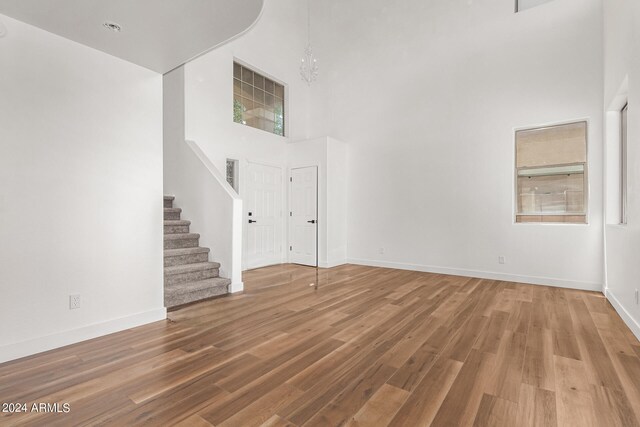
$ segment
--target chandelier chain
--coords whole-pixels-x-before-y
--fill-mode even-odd
[[[311,44],[311,38],[309,0],[307,0],[307,45],[304,51],[304,55],[301,60],[300,70],[300,74],[303,80],[309,85],[318,78],[318,69],[317,58],[315,58]]]

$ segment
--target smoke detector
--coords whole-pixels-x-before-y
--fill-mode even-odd
[[[114,32],[120,32],[122,29],[122,27],[118,24],[114,22],[107,21],[103,23],[103,25],[104,27]]]

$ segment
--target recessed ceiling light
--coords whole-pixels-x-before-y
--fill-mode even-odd
[[[103,23],[103,25],[104,27],[111,30],[115,32],[119,32],[123,29],[122,28],[119,24],[112,22],[107,21]]]

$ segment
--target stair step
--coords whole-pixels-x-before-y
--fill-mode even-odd
[[[194,248],[170,249],[164,251],[164,266],[167,267],[196,263],[207,262],[209,258],[209,248],[196,247]]]
[[[199,239],[200,235],[196,233],[180,233],[178,234],[168,234],[164,235],[164,249],[194,248],[199,246]]]
[[[172,196],[165,195],[163,200],[164,204],[164,208],[172,208],[173,206],[173,202],[175,198],[176,197]]]
[[[192,222],[188,220],[184,220],[180,219],[182,220],[164,220],[164,225],[190,225],[191,223]]]
[[[191,222],[186,220],[164,220],[164,234],[188,233],[189,233],[189,229]]]
[[[201,253],[209,253],[211,249],[203,247],[195,247],[191,248],[187,248],[169,249],[164,250],[164,258],[171,257],[189,255]]]
[[[220,264],[216,262],[204,262],[202,263],[198,263],[185,265],[166,267],[164,271],[165,276],[175,275],[184,273],[193,272],[210,269],[219,269]]]
[[[220,277],[216,278],[198,281],[165,286],[165,291],[164,298],[166,307],[173,307],[204,299],[210,298],[216,296],[227,294],[229,285],[231,284],[231,280]]]
[[[180,220],[180,217],[182,210],[181,208],[164,208],[164,220]]]
[[[183,283],[199,281],[219,277],[219,270],[220,264],[212,262],[205,262],[203,263],[198,263],[167,267],[165,268],[164,277],[164,284],[168,286]]]

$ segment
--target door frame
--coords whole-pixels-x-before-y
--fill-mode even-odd
[[[316,254],[315,269],[319,268],[319,236],[320,220],[319,216],[320,208],[319,188],[320,184],[320,165],[316,163],[306,164],[290,166],[288,169],[287,192],[287,212],[291,212],[292,204],[292,193],[291,189],[292,183],[291,179],[293,169],[299,169],[310,168],[312,167],[316,168],[316,237],[315,241],[316,249]],[[291,236],[290,229],[292,221],[291,220],[291,215],[287,216],[286,227],[287,235],[285,248],[291,246]],[[291,263],[291,256],[290,251],[287,251],[287,262]]]
[[[285,254],[287,240],[288,222],[285,222],[285,211],[288,206],[287,201],[288,199],[285,173],[289,172],[286,167],[287,166],[274,162],[255,159],[244,159],[240,161],[239,182],[239,186],[240,196],[243,200],[242,224],[243,242],[241,270],[248,271],[248,214],[248,204],[244,198],[247,193],[248,188],[247,181],[247,174],[249,170],[250,164],[255,164],[278,168],[281,170],[281,182],[280,225],[280,234],[279,238],[281,249],[280,264],[285,263],[288,259],[288,253]],[[255,269],[261,267],[251,267]]]

